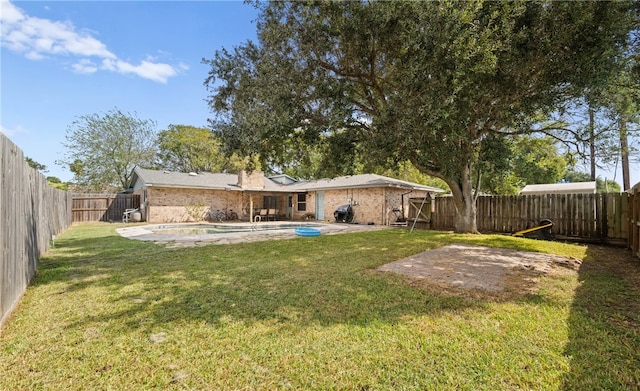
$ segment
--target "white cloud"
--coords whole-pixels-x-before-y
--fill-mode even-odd
[[[113,53],[107,49],[106,45],[92,36],[89,32],[76,30],[75,26],[69,22],[63,22],[28,16],[10,2],[6,0],[0,0],[1,44],[9,50],[22,54],[27,58],[33,60],[40,60],[55,56],[72,56],[80,59],[71,66],[74,71],[80,73],[93,73],[100,69],[107,70],[123,74],[134,74],[143,78],[162,83],[166,83],[169,77],[175,76],[177,72],[176,67],[168,64],[155,62],[151,59],[144,60],[137,65],[121,60]],[[96,57],[102,60],[103,64],[100,68],[89,58]],[[181,63],[179,68],[184,69]]]
[[[76,63],[72,64],[72,68],[74,72],[82,74],[90,74],[95,73],[98,69],[97,65],[92,61],[88,59],[81,59]]]
[[[168,78],[177,74],[175,68],[167,64],[148,62],[150,61],[143,61],[137,66],[121,60],[104,59],[102,63],[101,69],[103,69],[124,74],[134,74],[144,78],[152,80],[157,82],[166,83]]]
[[[8,1],[2,0],[0,6],[2,12],[2,16],[1,16],[3,23],[15,24],[15,23],[19,22],[24,19],[24,15],[20,11],[20,10],[15,7]]]

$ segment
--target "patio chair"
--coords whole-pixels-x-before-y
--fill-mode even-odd
[[[273,219],[274,222],[277,218],[277,214],[276,209],[268,209],[267,218],[267,220],[269,220]]]
[[[134,208],[136,209],[125,209],[124,213],[123,211],[123,215],[122,222],[124,223],[128,223],[131,219],[131,215],[135,212],[139,211],[139,208]]]
[[[255,222],[266,221],[268,217],[268,210],[266,209],[260,209],[259,214],[257,214],[254,218],[254,220]]]

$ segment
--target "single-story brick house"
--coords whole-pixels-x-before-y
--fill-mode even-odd
[[[333,213],[340,205],[352,204],[355,223],[386,225],[395,221],[398,209],[408,213],[408,198],[425,197],[427,193],[432,197],[445,190],[373,174],[357,175],[310,181],[297,180],[286,175],[265,177],[263,173],[256,171],[250,174],[243,171],[237,175],[224,173],[184,173],[143,169],[137,166],[132,173],[131,192],[141,195],[141,208],[144,220],[152,223],[197,221],[205,218],[209,212],[226,209],[236,211],[241,220],[248,221],[258,214],[261,209],[275,209],[278,220],[293,220],[312,219],[320,221],[334,221]]]

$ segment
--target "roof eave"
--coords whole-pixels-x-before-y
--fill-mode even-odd
[[[445,191],[441,189],[425,187],[418,187],[406,186],[391,184],[362,184],[358,185],[332,186],[324,186],[310,187],[298,190],[303,191],[330,190],[341,190],[359,188],[392,188],[408,190],[424,191],[428,192],[437,193],[444,193]]]
[[[148,184],[144,184],[148,187],[161,187],[165,188],[196,189],[214,190],[237,191],[242,191],[243,189],[231,187],[232,186],[226,187],[217,187],[205,186],[191,185],[169,184],[165,184],[152,183]]]

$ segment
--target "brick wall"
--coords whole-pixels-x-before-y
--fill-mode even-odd
[[[351,203],[354,213],[354,221],[360,224],[365,224],[372,223],[378,225],[386,225],[396,220],[396,215],[391,211],[395,208],[402,209],[402,194],[405,194],[404,199],[405,216],[408,212],[408,201],[409,197],[424,197],[425,192],[421,191],[414,191],[410,193],[404,189],[382,188],[358,188],[356,189],[330,190],[324,191],[324,221],[334,222],[334,218],[333,214],[337,207],[343,205]],[[315,213],[315,206],[316,192],[310,192],[307,196],[307,212]],[[295,216],[299,219],[306,212],[296,212]]]
[[[148,187],[147,192],[146,216],[148,222],[156,223],[167,222],[181,222],[198,221],[203,220],[207,212],[212,211],[221,210],[225,208],[232,209],[242,216],[243,205],[242,200],[242,193],[237,191],[209,190],[174,188]]]
[[[243,170],[238,173],[238,186],[242,188],[247,188],[260,189],[264,188],[264,173],[260,171],[254,171],[250,174]]]
[[[156,223],[197,221],[203,218],[208,211],[221,210],[225,208],[234,210],[245,221],[249,220],[250,198],[253,198],[253,205],[254,211],[264,207],[262,198],[266,195],[278,197],[279,213],[279,219],[286,219],[288,193],[273,194],[261,193],[250,193],[235,191],[207,190],[150,187],[147,190],[146,218],[148,222]],[[396,215],[391,211],[395,208],[402,209],[402,194],[405,194],[404,203],[405,215],[408,214],[408,198],[424,197],[424,192],[414,191],[409,193],[403,189],[381,188],[364,188],[358,189],[324,190],[324,222],[334,222],[333,212],[340,206],[351,203],[354,211],[355,222],[362,224],[386,225],[395,221]],[[293,193],[293,202],[292,211],[294,220],[302,220],[307,213],[316,214],[316,192],[308,192],[306,196],[306,207],[304,211],[298,211],[297,194]]]

